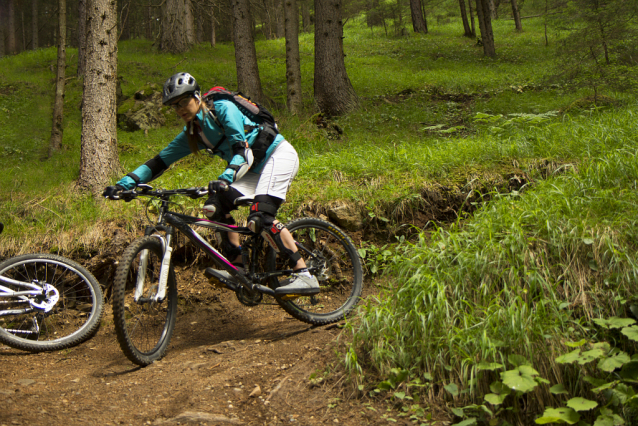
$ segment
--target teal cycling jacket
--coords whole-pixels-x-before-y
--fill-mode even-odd
[[[195,121],[201,131],[198,146],[200,151],[204,150],[210,155],[217,155],[231,165],[239,165],[245,163],[244,157],[240,155],[233,155],[232,145],[238,142],[247,141],[249,146],[253,145],[258,133],[257,125],[239,111],[235,104],[226,100],[219,100],[214,102],[216,116],[223,128],[219,126],[211,115],[202,111],[198,112]],[[146,183],[157,177],[172,164],[191,153],[188,142],[187,128],[185,126],[183,131],[174,138],[158,155],[119,180],[117,184],[128,190],[136,186],[136,178],[141,183]],[[266,152],[264,159],[258,164],[254,164],[248,172],[259,174],[272,153],[280,142],[284,140],[282,135],[278,134]],[[233,183],[234,170],[228,168],[217,178]],[[245,127],[256,127],[247,134],[245,132]],[[221,144],[217,146],[225,135],[226,139]],[[217,147],[214,153],[212,148]]]

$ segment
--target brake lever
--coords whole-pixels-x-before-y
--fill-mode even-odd
[[[126,201],[124,202],[129,202],[136,198],[137,198],[138,195],[136,191],[135,190],[131,190],[127,192],[122,194],[123,195],[116,196],[118,200],[120,199]]]
[[[206,187],[194,187],[192,188],[188,188],[187,191],[191,191],[192,192],[188,195],[190,199],[195,199],[200,198],[208,194],[208,191]]]
[[[145,192],[153,189],[153,187],[147,184],[139,184],[138,183],[137,188],[139,188],[143,191],[141,192]]]

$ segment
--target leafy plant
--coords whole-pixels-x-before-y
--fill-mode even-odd
[[[634,388],[638,383],[638,358],[630,356],[623,351],[613,347],[608,342],[589,343],[585,340],[567,344],[575,349],[556,358],[557,364],[578,366],[583,380],[592,385],[591,394],[601,396],[606,402],[601,406],[598,401],[578,396],[567,399],[563,407],[547,407],[541,416],[535,419],[535,424],[580,424],[582,413],[587,413],[595,419],[595,426],[624,425],[626,421],[618,414],[627,408],[638,409],[638,394]],[[483,399],[492,409],[484,405],[474,404],[451,410],[455,415],[467,419],[455,425],[468,424],[472,421],[490,421],[509,411],[516,412],[520,409],[519,403],[524,394],[531,392],[539,386],[549,386],[551,382],[541,377],[526,358],[511,354],[507,361],[513,368],[500,373],[501,380],[492,382],[490,386],[491,393],[484,394]],[[612,317],[608,319],[594,319],[595,323],[606,329],[620,329],[621,333],[633,341],[638,341],[638,337],[635,333],[635,319]],[[558,383],[549,388],[550,394],[558,396],[571,394],[563,384]],[[483,369],[502,369],[503,365],[482,363]],[[588,364],[596,363],[595,376],[587,374],[590,370]]]
[[[418,240],[397,245],[395,258],[386,269],[394,278],[394,285],[362,307],[353,344],[358,353],[365,353],[369,364],[384,373],[388,365],[399,366],[416,374],[428,371],[437,385],[445,386],[452,382],[460,389],[454,399],[461,403],[490,406],[487,401],[477,399],[490,392],[490,402],[508,404],[507,398],[515,400],[516,392],[535,393],[547,374],[558,363],[549,348],[562,347],[565,341],[575,339],[594,340],[600,332],[593,332],[587,318],[612,318],[636,301],[633,285],[638,268],[635,246],[635,219],[638,215],[638,196],[633,188],[638,177],[635,154],[619,147],[604,155],[581,162],[578,167],[538,183],[527,191],[516,194],[494,194],[492,200],[472,217],[461,224],[420,234]],[[531,398],[527,412],[543,412],[542,399]],[[577,372],[561,369],[560,377],[570,381]],[[500,386],[488,392],[497,372],[499,381],[511,392]],[[511,354],[523,356],[530,363],[514,362]],[[609,355],[606,363],[623,362]],[[624,333],[634,333],[638,331],[629,327]]]
[[[371,275],[377,275],[383,272],[395,254],[393,250],[393,246],[386,244],[380,247],[377,246],[370,242],[362,241],[361,246],[358,250],[358,252],[364,263],[364,265]]]

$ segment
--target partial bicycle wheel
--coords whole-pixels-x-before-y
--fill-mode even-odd
[[[317,277],[321,290],[319,294],[311,296],[303,296],[289,300],[275,298],[280,306],[296,319],[315,325],[329,324],[343,319],[353,309],[360,299],[363,283],[363,271],[358,253],[350,239],[343,231],[329,222],[314,218],[300,218],[292,221],[286,225],[297,244],[298,249],[305,261],[310,272]],[[270,250],[268,261],[269,270],[284,270],[289,268],[287,258]],[[280,277],[279,279],[273,278],[269,284],[274,288],[287,284],[288,277]]]
[[[103,308],[103,296],[100,285],[92,274],[78,263],[58,255],[44,254],[27,254],[8,259],[0,264],[0,306],[0,342],[15,348],[32,352],[59,350],[79,344],[93,335],[99,327]],[[34,291],[40,291],[39,295],[2,296],[3,292]]]
[[[175,324],[177,309],[177,291],[175,275],[172,264],[169,269],[166,294],[163,300],[155,300],[158,291],[160,272],[164,251],[162,240],[153,236],[147,236],[134,241],[124,252],[115,274],[113,293],[113,312],[116,335],[121,348],[129,360],[141,366],[145,366],[163,357],[168,347]]]

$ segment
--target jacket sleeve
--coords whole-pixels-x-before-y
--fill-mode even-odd
[[[139,183],[146,183],[158,177],[173,163],[191,153],[188,144],[188,136],[184,130],[165,148],[157,155],[140,166],[131,173],[128,174],[118,181],[117,184],[128,190],[134,188]]]

